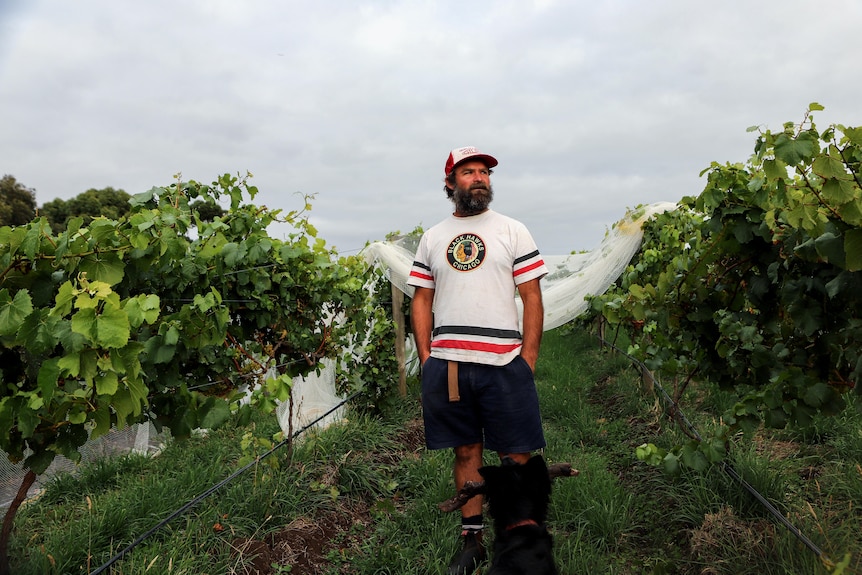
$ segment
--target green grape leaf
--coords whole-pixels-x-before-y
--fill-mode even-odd
[[[55,329],[59,322],[57,318],[50,315],[50,310],[45,308],[34,310],[34,313],[29,314],[22,324],[18,334],[17,340],[23,344],[28,350],[31,353],[40,355],[53,349],[57,343],[58,339]]]
[[[39,423],[39,419],[38,414],[27,406],[21,406],[17,413],[18,430],[24,438],[28,438],[32,437],[35,430]]]
[[[153,325],[159,317],[160,309],[160,300],[158,296],[154,294],[146,295],[142,294],[136,297],[129,298],[125,303],[123,308],[128,317],[129,324],[133,328],[137,328],[145,323]]]
[[[810,160],[819,149],[817,142],[808,132],[803,132],[795,139],[784,133],[780,134],[776,139],[774,145],[775,157],[790,166],[794,166],[806,160]]]
[[[671,476],[678,476],[680,472],[680,461],[679,457],[672,453],[668,453],[662,461],[662,465],[663,471],[667,474]]]
[[[204,405],[201,409],[204,410],[201,420],[200,426],[207,429],[212,429],[218,427],[230,418],[231,413],[229,404],[227,402],[215,397],[208,397]]]
[[[53,461],[56,454],[51,451],[40,451],[32,454],[24,460],[24,465],[38,475],[43,474]]]
[[[82,257],[78,265],[78,270],[87,274],[88,280],[95,280],[104,282],[110,285],[115,285],[122,281],[125,274],[124,269],[124,264],[116,254],[112,253],[100,253],[98,254],[90,254]]]
[[[8,290],[4,289],[0,291],[0,336],[4,336],[15,335],[21,326],[26,317],[33,312],[33,307],[30,295],[26,290],[19,290],[15,293],[14,297],[10,297]]]
[[[845,264],[845,241],[843,237],[837,236],[831,232],[827,232],[816,238],[814,245],[819,256],[825,261],[836,266],[844,268]]]
[[[39,222],[38,221],[26,227],[26,233],[20,246],[21,250],[28,259],[33,260],[35,257],[39,249],[43,235]]]
[[[821,193],[824,201],[833,206],[839,206],[851,201],[859,196],[859,188],[853,182],[846,179],[839,179],[835,177],[827,177],[823,183]]]
[[[846,255],[846,268],[848,271],[855,272],[862,270],[862,229],[853,229],[845,232],[844,239],[844,251]]]
[[[803,401],[808,405],[812,407],[819,407],[830,401],[834,393],[829,386],[822,382],[818,382],[807,387],[803,395]]]
[[[71,282],[65,281],[59,288],[55,300],[55,304],[51,311],[52,314],[59,316],[63,316],[67,315],[71,312],[73,303],[77,296],[77,292]]]
[[[72,330],[86,337],[94,344],[108,348],[119,348],[125,346],[130,336],[130,326],[128,317],[123,310],[107,307],[98,315],[95,308],[84,308],[73,314],[71,322]]]
[[[842,220],[849,225],[853,226],[857,229],[862,228],[862,190],[857,189],[854,193],[856,197],[839,207],[838,211]]]
[[[59,358],[50,358],[42,362],[37,377],[37,383],[41,393],[43,401],[48,404],[52,401],[54,394],[57,389],[58,381],[60,377],[60,371]]]
[[[111,429],[111,412],[109,406],[106,404],[100,404],[96,410],[92,412],[90,416],[95,426],[94,427],[90,434],[90,439],[92,440],[108,433]]]
[[[117,423],[118,426],[126,425],[131,417],[140,409],[140,403],[134,399],[129,391],[121,387],[117,391],[113,396],[111,400],[111,404],[116,413]]]
[[[814,160],[812,164],[812,171],[825,180],[846,181],[851,179],[852,175],[848,173],[843,162],[836,158],[826,155],[819,155]]]
[[[95,377],[95,383],[96,393],[100,395],[111,395],[115,394],[119,386],[119,382],[117,373],[110,371],[106,371]]]

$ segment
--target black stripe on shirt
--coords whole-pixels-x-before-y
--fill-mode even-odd
[[[533,252],[518,258],[514,260],[514,265],[518,265],[517,264],[528,260],[539,256],[540,254],[538,250],[536,250]]]
[[[480,336],[507,339],[520,339],[522,334],[517,330],[506,330],[500,329],[469,326],[453,326],[442,326],[438,327],[433,330],[433,336],[445,334]]]

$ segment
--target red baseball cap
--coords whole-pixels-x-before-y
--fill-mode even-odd
[[[498,165],[498,161],[494,157],[484,153],[472,146],[467,146],[454,149],[450,153],[446,162],[444,170],[444,175],[448,176],[451,171],[459,164],[465,161],[474,159],[484,162],[488,168],[492,168]]]

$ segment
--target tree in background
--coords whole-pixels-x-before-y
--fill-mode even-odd
[[[42,205],[40,209],[40,214],[46,217],[54,233],[65,231],[68,220],[74,217],[82,217],[86,225],[95,217],[103,216],[109,219],[116,220],[130,212],[130,195],[122,189],[118,190],[110,187],[99,189],[92,188],[68,200],[58,198]]]
[[[4,175],[0,181],[0,226],[13,226],[27,224],[35,217],[36,207],[35,190],[26,187],[10,175]]]
[[[96,217],[103,216],[109,219],[116,220],[130,212],[130,195],[123,190],[107,187],[100,189],[92,188],[68,200],[57,198],[42,205],[38,212],[47,218],[53,232],[58,233],[65,231],[67,223],[71,218],[82,217],[86,225]],[[215,217],[225,216],[226,211],[212,200],[203,200],[199,199],[191,204],[192,210],[197,212],[202,221],[213,221]]]
[[[223,208],[213,201],[209,199],[206,200],[198,199],[191,203],[190,208],[194,213],[196,211],[201,221],[213,222],[215,218],[224,216],[226,212]]]

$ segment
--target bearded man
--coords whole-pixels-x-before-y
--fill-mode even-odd
[[[411,322],[422,371],[422,404],[427,448],[432,449],[453,448],[455,487],[460,490],[467,481],[481,481],[484,448],[524,464],[533,451],[545,447],[534,376],[543,328],[543,309],[540,280],[548,271],[530,233],[523,224],[488,208],[494,196],[489,176],[499,161],[473,147],[460,147],[451,151],[444,166],[444,190],[454,205],[454,214],[423,233],[407,284],[416,287],[411,306]],[[474,573],[486,556],[483,540],[482,496],[476,496],[462,507],[461,544],[447,571],[459,575]],[[523,319],[519,318],[515,298],[516,291],[523,303]]]

